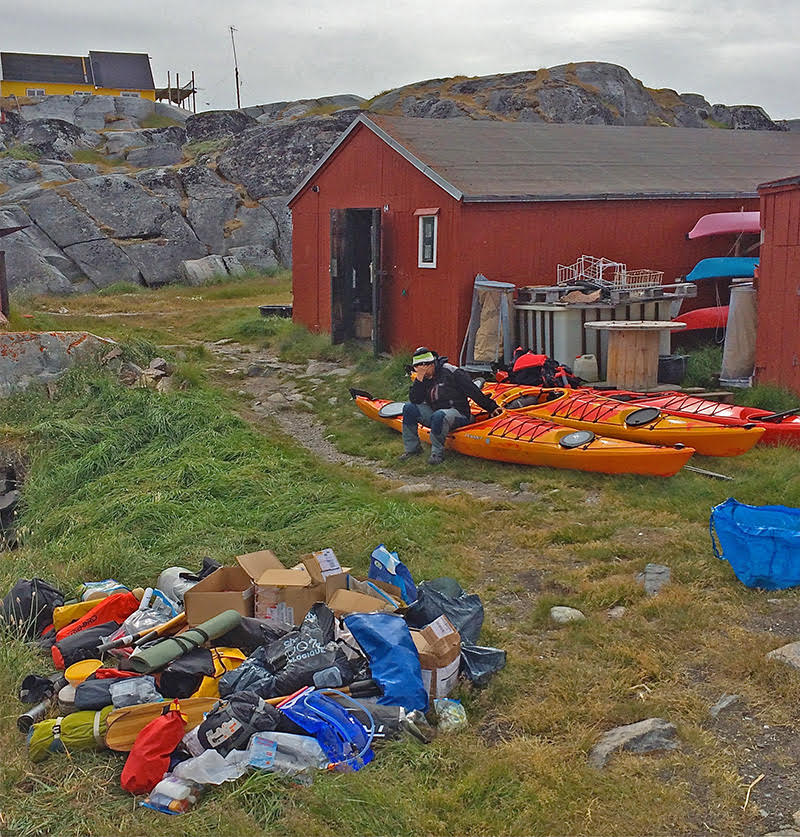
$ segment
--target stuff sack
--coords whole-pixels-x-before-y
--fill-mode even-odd
[[[179,710],[177,703],[172,703],[166,712],[148,723],[137,736],[123,769],[120,782],[122,789],[136,795],[150,793],[169,769],[170,756],[177,747],[185,733],[185,717]]]
[[[423,684],[419,656],[407,625],[401,616],[389,613],[354,613],[345,617],[344,622],[370,661],[372,677],[383,688],[383,694],[378,700],[378,704],[402,706],[407,712],[416,709],[427,710],[428,697]]]
[[[120,626],[118,622],[112,621],[107,623],[82,631],[54,644],[51,649],[51,654],[56,668],[64,669],[76,662],[86,659],[93,659],[98,657],[98,650],[103,641]]]
[[[81,618],[69,624],[57,632],[56,637],[58,642],[77,633],[111,621],[122,624],[125,619],[138,610],[140,602],[135,595],[129,592],[121,592],[109,596],[103,599]]]
[[[62,753],[94,748],[105,748],[104,736],[106,731],[106,719],[113,709],[111,705],[98,712],[92,711],[78,711],[65,716],[33,724],[28,732],[27,743],[30,758],[33,763],[43,761],[51,753]]]
[[[713,552],[718,559],[727,561],[740,581],[748,587],[770,590],[787,588],[800,585],[800,509],[783,506],[754,506],[740,503],[732,497],[712,509],[709,524]]]
[[[64,596],[62,592],[40,578],[18,580],[3,599],[0,609],[0,623],[4,623],[21,638],[30,639],[38,637],[52,622],[54,608],[64,605]]]
[[[257,732],[280,731],[302,735],[302,731],[283,714],[257,695],[250,692],[237,692],[228,699],[218,702],[197,729],[197,739],[204,749],[215,749],[224,757],[233,750],[245,750],[252,735]]]
[[[219,697],[218,680],[227,672],[233,671],[245,661],[245,654],[237,648],[218,647],[211,649],[201,647],[193,649],[183,656],[169,663],[163,670],[160,677],[160,689],[164,696],[172,698],[203,697]]]

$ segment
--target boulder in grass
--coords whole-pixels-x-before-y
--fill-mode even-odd
[[[605,733],[589,753],[589,764],[596,768],[603,768],[613,754],[622,750],[637,753],[646,753],[664,750],[672,750],[677,748],[677,730],[673,724],[661,718],[651,718],[639,722],[615,728]]]

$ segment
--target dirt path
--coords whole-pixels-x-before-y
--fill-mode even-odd
[[[326,427],[310,412],[300,396],[295,396],[292,383],[299,378],[346,374],[350,371],[335,364],[313,363],[306,367],[284,363],[265,351],[243,351],[243,347],[237,343],[205,344],[207,349],[222,361],[225,372],[232,376],[237,376],[256,367],[262,368],[269,374],[266,378],[259,375],[249,376],[240,381],[241,388],[254,398],[248,419],[255,424],[259,418],[268,417],[274,420],[284,434],[324,461],[342,466],[363,468],[380,477],[395,484],[390,489],[399,493],[418,494],[430,492],[450,496],[464,493],[484,502],[529,502],[538,498],[531,492],[510,490],[494,483],[484,483],[456,478],[433,470],[423,476],[407,474],[370,459],[341,452],[329,439]],[[286,392],[286,398],[270,401],[279,392]],[[295,408],[298,403],[303,409]]]

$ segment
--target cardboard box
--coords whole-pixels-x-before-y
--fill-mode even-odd
[[[461,654],[461,639],[459,633],[444,615],[419,631],[411,630],[411,635],[420,657],[423,683],[430,699],[446,697],[452,690],[458,678]]]
[[[339,616],[355,612],[365,613],[380,612],[393,612],[396,608],[383,599],[373,595],[367,595],[353,590],[343,589],[337,589],[328,596],[327,603],[336,616]]]
[[[332,549],[327,548],[310,554],[301,559],[303,565],[309,574],[313,582],[317,583],[321,583],[331,576],[344,572],[335,554]]]
[[[184,594],[184,605],[189,625],[195,626],[228,609],[234,610],[245,616],[254,616],[254,593],[251,579],[247,573],[238,567],[222,567],[209,575]]]
[[[356,312],[354,319],[354,335],[355,339],[371,339],[372,335],[373,315],[370,313]]]

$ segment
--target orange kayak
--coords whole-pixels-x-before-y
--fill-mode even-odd
[[[672,476],[684,466],[695,451],[682,445],[671,447],[659,447],[597,436],[591,431],[576,431],[545,419],[505,410],[499,417],[487,417],[485,412],[476,413],[473,423],[455,430],[447,437],[446,447],[461,454],[491,460],[525,465],[544,466],[613,474],[635,474],[653,476]],[[368,417],[383,423],[397,431],[402,429],[402,403],[372,398],[369,394],[353,390],[352,394],[358,408]],[[420,438],[428,443],[430,434],[428,428],[419,426]]]
[[[591,390],[549,389],[539,387],[486,383],[482,389],[504,408],[580,430],[590,430],[608,437],[644,443],[667,445],[684,444],[705,456],[736,456],[750,450],[760,439],[765,430],[755,426],[716,424],[712,421],[694,417],[671,415],[654,406],[624,403]]]

